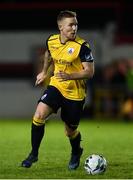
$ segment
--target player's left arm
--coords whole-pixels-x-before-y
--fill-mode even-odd
[[[57,76],[58,79],[60,79],[60,81],[71,80],[84,79],[88,79],[93,77],[94,73],[94,61],[91,50],[88,45],[89,44],[83,44],[81,47],[81,49],[79,55],[80,58],[82,62],[83,69],[79,72],[74,72],[70,74],[66,73],[63,71],[58,72],[56,76]]]
[[[83,70],[79,72],[72,73],[70,76],[71,76],[71,79],[88,79],[93,77],[94,73],[94,62],[82,62]]]

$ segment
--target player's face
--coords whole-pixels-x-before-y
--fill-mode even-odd
[[[64,18],[60,23],[59,28],[61,33],[61,37],[65,39],[66,40],[74,40],[76,36],[78,25],[77,19],[74,17],[70,17],[72,18]]]

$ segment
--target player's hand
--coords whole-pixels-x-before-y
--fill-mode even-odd
[[[56,73],[56,75],[55,75],[57,79],[61,82],[61,81],[65,81],[70,80],[70,74],[67,73],[62,71],[58,71],[60,72]]]
[[[39,85],[40,84],[46,79],[46,74],[45,76],[44,72],[42,72],[38,74],[36,78],[35,86]]]

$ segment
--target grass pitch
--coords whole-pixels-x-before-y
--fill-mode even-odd
[[[32,166],[31,168],[27,169],[20,167],[21,161],[27,156],[30,151],[30,132],[31,122],[27,120],[0,120],[0,179],[133,179],[133,122],[127,123],[121,121],[115,120],[111,121],[107,120],[82,120],[80,124],[79,129],[82,135],[82,141],[81,143],[84,148],[84,152],[81,158],[80,166],[77,170],[73,171],[69,171],[67,167],[68,162],[70,157],[70,147],[68,139],[65,137],[64,130],[63,122],[60,120],[49,120],[46,124],[46,128],[45,139],[43,139],[40,149],[39,157],[39,161]],[[108,164],[107,169],[105,173],[100,175],[89,175],[85,172],[84,167],[84,161],[89,155],[94,153],[101,154],[106,158]]]

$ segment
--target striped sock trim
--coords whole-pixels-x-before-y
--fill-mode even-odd
[[[34,117],[33,118],[33,124],[37,126],[41,126],[45,124],[45,120]]]

